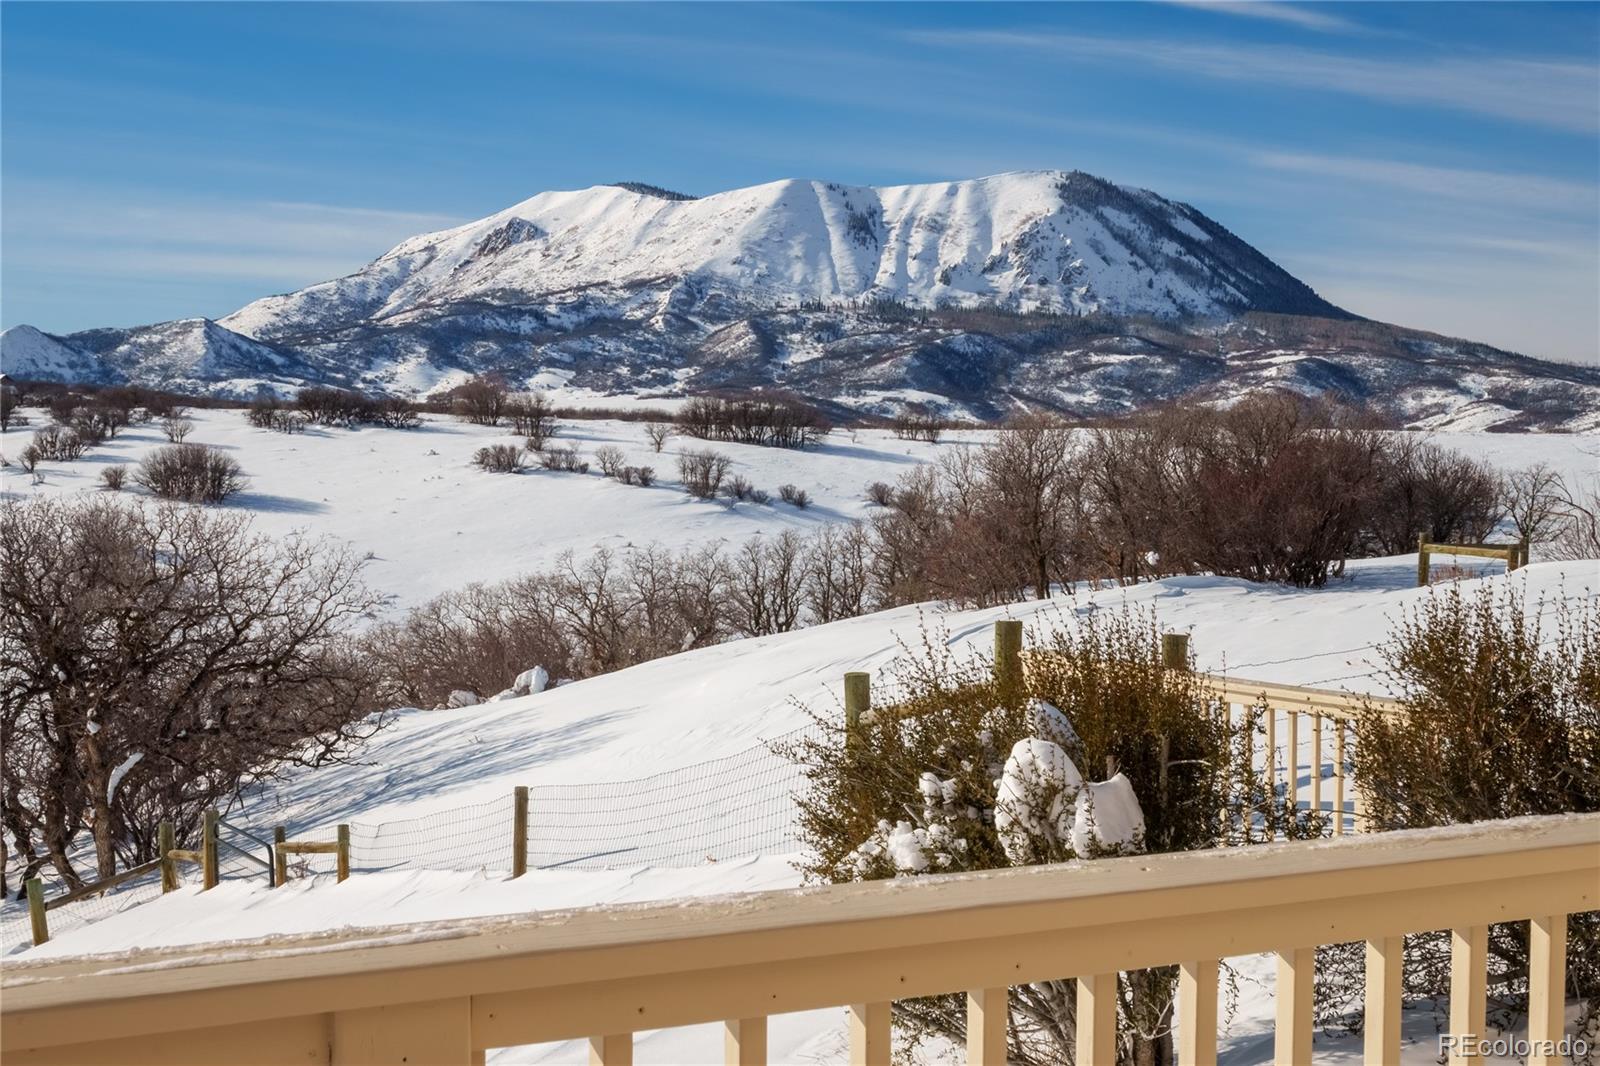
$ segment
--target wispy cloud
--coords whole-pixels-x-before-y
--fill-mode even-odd
[[[1261,19],[1292,25],[1309,30],[1326,33],[1367,33],[1365,27],[1340,17],[1303,7],[1273,0],[1163,0],[1170,4],[1235,16]]]
[[[303,285],[348,273],[409,236],[458,224],[461,220],[440,214],[293,202],[199,202],[158,197],[143,198],[87,189],[70,192],[59,189],[27,194],[28,213],[7,213],[5,231],[8,250],[27,249],[27,261],[37,269],[84,269],[100,276],[134,276],[156,269],[175,276],[201,278],[219,275],[253,280],[267,286]]]
[[[1251,153],[1252,162],[1267,168],[1363,182],[1475,203],[1534,211],[1594,215],[1598,190],[1593,184],[1531,174],[1444,167],[1383,159],[1291,153],[1261,150]]]
[[[1258,82],[1455,110],[1586,133],[1600,132],[1600,66],[1577,61],[1476,56],[1471,58],[1371,58],[1310,49],[1253,44],[1195,43],[1171,40],[1010,31],[913,31],[908,38],[926,44],[954,47],[983,47],[1050,52],[1089,62],[1134,62],[1214,80]]]

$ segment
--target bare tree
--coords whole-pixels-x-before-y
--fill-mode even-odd
[[[194,423],[190,420],[179,415],[172,415],[162,420],[162,429],[168,441],[177,444],[183,443],[194,428]]]
[[[1561,522],[1567,490],[1560,476],[1548,464],[1539,463],[1504,475],[1501,480],[1502,507],[1510,520],[1519,540],[1530,544],[1543,542],[1557,534]]]
[[[345,635],[378,601],[361,583],[361,561],[341,547],[306,539],[255,537],[244,517],[171,506],[128,506],[100,496],[67,502],[6,500],[0,529],[0,608],[6,779],[20,788],[5,795],[5,821],[41,847],[70,885],[81,881],[69,853],[82,828],[92,832],[98,876],[151,856],[159,819],[193,825],[201,809],[235,795],[244,785],[289,765],[325,763],[377,726],[367,718],[370,672]]]
[[[671,424],[662,422],[649,422],[645,428],[646,438],[656,453],[661,453],[666,442],[674,432],[674,428]]]
[[[558,428],[554,407],[544,395],[537,393],[528,393],[509,397],[504,402],[504,413],[511,423],[513,432],[526,437],[528,449],[541,452],[549,440],[557,434]]]
[[[1600,560],[1600,479],[1591,479],[1587,485],[1569,488],[1564,491],[1557,531],[1548,549],[1551,558],[1561,560]]]

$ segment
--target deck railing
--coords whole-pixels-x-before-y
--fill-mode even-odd
[[[1115,1055],[1116,973],[1172,963],[1181,966],[1178,1051],[1183,1064],[1216,1061],[1218,959],[1267,952],[1277,955],[1276,1062],[1311,1061],[1313,965],[1319,944],[1366,942],[1366,1062],[1398,1061],[1402,935],[1446,928],[1453,933],[1450,1032],[1484,1036],[1487,929],[1493,923],[1530,922],[1530,1042],[1552,1048],[1561,1036],[1567,915],[1600,908],[1600,815],[1568,815],[1302,842],[761,893],[658,905],[613,907],[137,953],[132,957],[26,962],[5,967],[0,1009],[0,1049],[12,1066],[40,1063],[474,1063],[490,1048],[588,1037],[594,1062],[607,1066],[631,1062],[634,1031],[725,1022],[727,1063],[764,1063],[768,1015],[836,1006],[847,1008],[851,1062],[888,1063],[891,1005],[897,999],[955,992],[968,995],[968,1063],[1004,1062],[1009,985],[1075,978],[1079,1066],[1111,1066]]]

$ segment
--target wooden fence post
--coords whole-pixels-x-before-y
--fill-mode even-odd
[[[178,880],[176,864],[170,853],[175,847],[175,831],[172,821],[161,821],[158,827],[158,845],[162,891],[165,894],[178,888]]]
[[[860,725],[862,716],[870,709],[870,675],[865,672],[847,672],[844,677],[844,697],[847,728],[854,729]]]
[[[1418,549],[1419,555],[1417,569],[1417,587],[1426,587],[1429,582],[1430,558],[1426,533],[1419,533],[1418,538]]]
[[[282,825],[276,825],[273,831],[273,861],[273,888],[281,887],[287,882],[287,855],[280,846],[286,842],[286,827]]]
[[[209,808],[204,812],[202,847],[201,851],[203,880],[203,890],[208,890],[215,887],[219,880],[218,837],[218,825],[219,815],[217,809]]]
[[[337,881],[342,882],[348,879],[350,869],[349,856],[349,824],[339,824],[337,828]]]
[[[1022,676],[1021,654],[1023,638],[1023,626],[1021,620],[999,620],[994,623],[994,673],[996,681],[1004,688],[1020,683]]]
[[[1167,669],[1187,671],[1189,667],[1189,636],[1185,633],[1170,632],[1162,634],[1162,656],[1163,664]]]
[[[512,877],[517,878],[525,875],[527,863],[528,805],[529,791],[527,786],[515,786],[514,791],[514,807],[512,853]]]
[[[45,943],[49,940],[49,936],[42,884],[40,878],[31,878],[24,883],[32,929],[32,938],[35,946]]]

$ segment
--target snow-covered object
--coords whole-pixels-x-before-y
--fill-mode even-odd
[[[1042,699],[1035,698],[1029,704],[1027,710],[1028,727],[1031,735],[1047,740],[1058,745],[1068,752],[1081,751],[1081,739],[1065,714],[1053,705]]]
[[[1006,762],[997,788],[995,824],[1002,846],[1009,860],[1018,865],[1039,861],[1046,856],[1040,853],[1063,845],[1067,842],[1073,822],[1073,805],[1084,783],[1079,770],[1061,746],[1048,740],[1032,737],[1017,742]]]
[[[509,688],[501,691],[490,697],[487,702],[501,702],[517,698],[521,695],[513,688]]]
[[[632,184],[544,192],[473,223],[413,237],[344,277],[255,301],[217,322],[202,318],[52,336],[25,325],[0,333],[0,358],[15,376],[150,385],[240,398],[321,383],[409,394],[437,394],[480,372],[503,373],[519,386],[655,395],[784,384],[800,394],[886,413],[915,398],[986,418],[1018,405],[1104,414],[1186,398],[1213,404],[1265,389],[1318,393],[1334,387],[1372,397],[1405,422],[1441,429],[1466,417],[1474,427],[1592,429],[1600,394],[1600,369],[1547,365],[1482,345],[1371,323],[1354,332],[1342,324],[1347,315],[1220,224],[1185,204],[1077,171],[1048,170],[889,188],[789,179],[693,199]],[[940,319],[888,322],[873,307],[885,300],[923,306],[997,306],[1007,310],[1168,318],[1172,325],[1158,346],[1122,320],[1051,343],[1030,329],[997,332]],[[1287,322],[1247,315],[1250,311],[1292,316]]]
[[[849,857],[859,875],[868,876],[876,866],[886,861],[897,876],[916,874],[951,866],[954,851],[965,851],[966,841],[955,839],[949,827],[939,822],[923,827],[906,820],[893,823],[883,820],[878,823],[872,837],[857,847]]]
[[[544,691],[549,682],[549,674],[543,666],[536,666],[517,675],[512,686],[512,691],[518,695],[525,695],[534,694]]]
[[[478,696],[470,690],[458,689],[451,692],[447,700],[446,706],[453,709],[474,706],[481,702]]]
[[[1120,772],[1104,782],[1090,782],[1077,794],[1071,832],[1072,849],[1081,857],[1090,857],[1112,852],[1142,851],[1142,839],[1145,825],[1142,810],[1130,780]]]
[[[118,787],[129,771],[142,760],[144,752],[135,752],[114,768],[108,780],[106,797],[107,803],[112,803]]]

